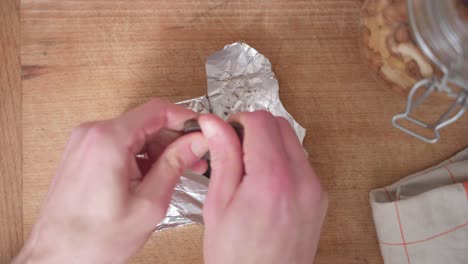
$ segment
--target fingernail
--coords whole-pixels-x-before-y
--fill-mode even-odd
[[[203,131],[202,131],[204,136],[209,139],[212,138],[217,137],[218,135],[219,130],[218,130],[216,125],[214,121],[213,123],[213,120],[205,120],[209,122],[204,122]]]
[[[208,145],[205,139],[200,139],[192,142],[191,147],[191,149],[193,153],[196,157],[201,158],[208,152]]]

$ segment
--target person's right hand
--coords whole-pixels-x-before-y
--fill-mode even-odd
[[[264,263],[273,264],[291,264],[312,263],[315,256],[321,228],[327,209],[327,196],[307,159],[299,141],[287,120],[279,117],[274,117],[268,112],[261,111],[250,113],[239,113],[230,118],[230,122],[235,122],[243,126],[243,141],[242,145],[231,126],[212,114],[199,117],[199,122],[210,149],[212,171],[208,194],[204,207],[205,232],[204,243],[205,264],[231,263],[256,264]]]

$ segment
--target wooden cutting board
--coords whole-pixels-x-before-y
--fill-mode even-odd
[[[446,158],[468,145],[468,123],[466,117],[442,132],[443,140],[437,145],[428,145],[396,130],[390,124],[391,117],[403,109],[405,100],[388,90],[379,87],[360,60],[358,40],[360,0],[273,1],[257,0],[233,1],[69,0],[23,0],[21,4],[21,25],[23,164],[23,229],[25,238],[29,233],[72,128],[85,121],[112,117],[154,97],[164,97],[174,102],[206,94],[205,60],[207,56],[220,49],[226,44],[241,40],[254,47],[269,58],[279,81],[281,98],[286,108],[308,130],[304,145],[310,155],[310,160],[329,192],[330,200],[329,211],[323,231],[316,263],[382,263],[369,207],[368,193],[371,189],[389,184],[413,172],[421,170]],[[202,227],[190,226],[154,234],[143,250],[132,259],[132,263],[202,263]],[[443,108],[435,105],[431,114]]]

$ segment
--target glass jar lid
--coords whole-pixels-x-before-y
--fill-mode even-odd
[[[439,130],[459,119],[468,108],[468,0],[407,0],[407,6],[409,21],[415,41],[421,50],[443,72],[441,77],[433,76],[419,81],[412,88],[408,96],[408,100],[405,113],[395,115],[392,121],[394,126],[428,143],[435,143],[440,139]],[[455,100],[436,122],[430,123],[411,117],[411,113],[427,99],[433,91],[444,92]],[[422,127],[433,131],[434,137],[427,137],[401,125],[398,121],[403,119]],[[419,90],[423,90],[422,94],[417,96]]]

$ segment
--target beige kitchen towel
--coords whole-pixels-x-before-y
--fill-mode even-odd
[[[371,191],[370,198],[375,225],[379,241],[381,253],[386,264],[468,264],[468,147],[448,160],[443,162],[436,166],[426,170],[409,176],[389,186]]]

